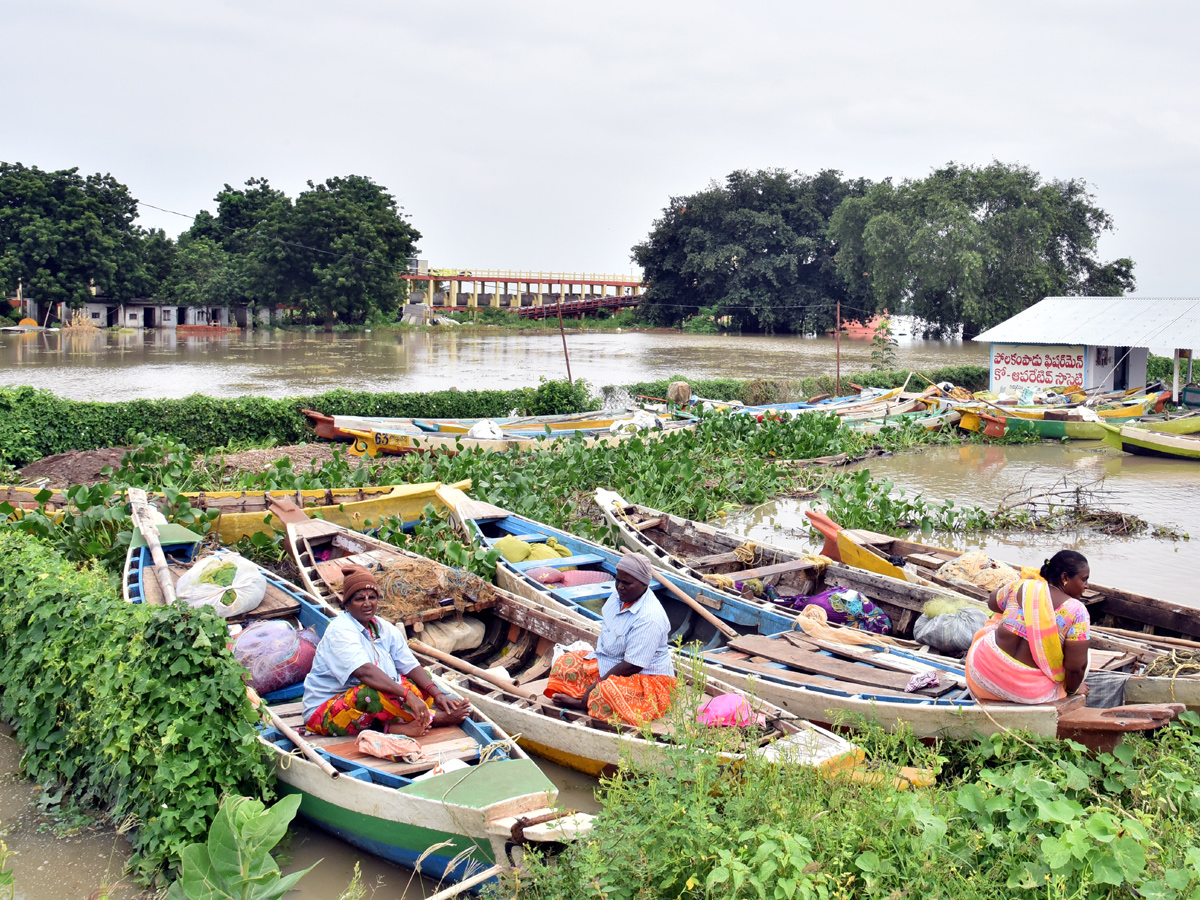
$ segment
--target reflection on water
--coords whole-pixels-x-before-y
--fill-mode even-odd
[[[14,334],[0,334],[0,382],[47,388],[66,398],[101,400],[186,396],[190,394],[296,396],[338,388],[377,391],[421,391],[457,387],[462,390],[536,385],[540,377],[565,378],[566,371],[559,334],[549,329],[515,332],[468,330],[387,331],[365,334],[257,330],[216,337],[178,337],[174,331]],[[598,386],[657,379],[680,374],[695,378],[800,377],[833,373],[835,345],[828,337],[691,335],[668,332],[588,333],[568,334],[572,374]],[[985,344],[899,338],[898,363],[922,368],[987,362]],[[870,341],[842,340],[842,372],[849,373],[870,368]]]
[[[1038,565],[1059,549],[1074,548],[1088,556],[1094,582],[1200,607],[1200,556],[1194,542],[1200,539],[1200,467],[1189,461],[1163,460],[1126,455],[1094,442],[1076,442],[1066,446],[1046,444],[1015,446],[969,445],[937,448],[870,461],[873,476],[890,478],[899,488],[932,499],[951,499],[957,504],[994,508],[1013,493],[1029,486],[1049,487],[1066,475],[1075,483],[1105,479],[1095,505],[1140,516],[1153,524],[1173,526],[1193,536],[1193,541],[1163,541],[1146,536],[1112,537],[1093,531],[1047,534],[934,534],[925,541],[956,549],[984,549],[1007,561]],[[812,548],[801,502],[782,498],[726,520],[728,526],[753,538],[806,549]]]

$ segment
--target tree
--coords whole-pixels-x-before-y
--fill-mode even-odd
[[[1112,229],[1112,218],[1095,204],[1085,182],[1077,180],[1043,182],[1040,175],[1026,167],[995,162],[984,168],[951,163],[922,180],[875,184],[864,196],[848,198],[830,218],[829,239],[838,245],[837,270],[853,294],[870,300],[875,310],[901,311],[922,318],[931,333],[949,334],[961,327],[966,338],[1007,319],[1046,296],[1084,294],[1118,295],[1134,288],[1133,261],[1125,258],[1102,264],[1094,257],[1099,234]]]
[[[244,301],[245,293],[244,279],[238,259],[223,249],[218,242],[205,235],[186,232],[180,237],[175,250],[172,268],[162,285],[161,295],[172,302],[184,305],[211,306],[228,306]]]
[[[25,294],[44,304],[66,303],[75,308],[90,300],[93,285],[117,301],[134,297],[145,282],[142,254],[143,232],[134,225],[138,206],[127,187],[108,175],[79,176],[77,168],[48,172],[18,164],[0,163],[0,291],[11,292],[22,282]]]
[[[645,316],[655,323],[675,325],[704,308],[717,317],[729,316],[737,325],[769,331],[796,332],[831,329],[838,300],[852,307],[859,304],[846,283],[837,273],[834,258],[837,248],[828,236],[828,220],[844,199],[865,194],[867,181],[843,181],[840,172],[828,169],[812,176],[778,170],[732,172],[723,186],[713,182],[705,191],[689,196],[672,198],[646,240],[632,248],[632,259],[643,268],[647,288],[642,309]]]
[[[398,274],[415,252],[420,235],[401,212],[394,198],[368,178],[353,175],[330,179],[318,186],[309,181],[309,189],[298,196],[293,206],[277,203],[257,230],[262,237],[250,252],[256,283],[282,302],[299,302],[324,319],[326,330],[332,330],[335,318],[345,323],[362,324],[373,311],[394,315],[402,295]]]

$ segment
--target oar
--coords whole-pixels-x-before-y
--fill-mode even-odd
[[[130,504],[133,524],[142,535],[150,551],[154,572],[161,589],[165,605],[175,604],[176,597],[167,562],[164,554],[152,511],[147,501],[147,496],[144,490],[136,488],[128,488],[127,493]]]
[[[658,581],[662,584],[682,602],[696,612],[706,621],[731,640],[741,637],[740,633],[724,622],[716,617],[696,600],[688,595],[671,581],[663,570],[653,565],[648,558],[646,561],[651,563],[651,567],[658,577]],[[628,553],[633,551],[624,550]]]
[[[461,660],[428,645],[419,640],[409,638],[408,643],[409,648],[416,652],[430,657],[456,670],[479,678],[501,689],[515,694],[520,697],[536,702],[538,698],[535,694],[523,691],[512,681],[498,677],[483,669]]]
[[[265,709],[274,727],[286,736],[306,757],[317,765],[332,778],[338,778],[340,773],[332,764],[318,753],[313,746],[302,737],[290,726],[284,723],[281,719],[261,698],[251,687],[247,687],[247,694],[253,706],[259,710]]]

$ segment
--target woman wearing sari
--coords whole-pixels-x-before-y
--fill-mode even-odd
[[[1062,550],[1043,565],[1040,578],[1020,579],[994,590],[988,604],[1001,615],[977,634],[966,659],[966,676],[971,693],[976,699],[1029,704],[1041,704],[1088,692],[1083,682],[1087,672],[1090,618],[1081,600],[1091,572],[1085,557],[1076,551]]]
[[[652,568],[642,556],[630,553],[617,564],[615,588],[603,606],[601,631],[594,651],[573,651],[564,653],[554,662],[544,694],[559,706],[586,710],[593,718],[609,721],[616,719],[635,727],[660,716],[669,708],[670,698],[676,682],[668,644],[670,627],[667,615],[649,587],[653,580]]]

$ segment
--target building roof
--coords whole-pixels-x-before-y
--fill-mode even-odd
[[[1177,349],[1200,349],[1200,297],[1181,298],[1123,297],[1078,297],[1048,297],[979,335],[974,340],[984,342],[1046,344],[1065,344],[1124,347],[1145,347],[1156,353],[1169,356]]]

